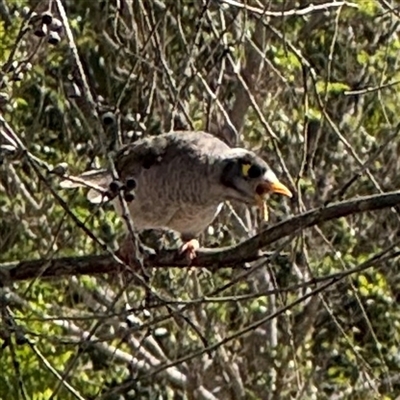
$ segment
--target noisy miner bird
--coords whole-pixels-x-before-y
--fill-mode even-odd
[[[179,131],[143,138],[120,149],[114,159],[118,180],[114,179],[110,170],[89,171],[77,177],[70,176],[60,184],[65,188],[84,186],[90,187],[87,197],[92,203],[98,203],[110,198],[119,214],[124,214],[121,202],[116,194],[120,191],[128,203],[128,207],[134,226],[137,230],[152,229],[167,229],[179,232],[184,243],[180,250],[193,259],[196,255],[196,251],[199,247],[198,236],[216,217],[224,201],[235,200],[250,206],[258,205],[263,215],[265,211],[265,198],[268,194],[276,193],[291,197],[291,191],[280,182],[267,163],[251,151],[241,148],[232,148],[213,135],[202,131]]]

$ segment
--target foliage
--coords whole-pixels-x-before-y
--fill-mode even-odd
[[[67,193],[58,188],[59,177],[50,171],[61,163],[67,163],[73,173],[107,163],[107,153],[139,137],[175,129],[203,129],[225,138],[234,126],[240,134],[240,144],[261,154],[285,182],[299,191],[292,203],[273,198],[270,202],[271,222],[346,198],[399,188],[398,110],[399,16],[395,2],[368,0],[349,2],[300,1],[268,2],[253,2],[217,1],[201,2],[161,0],[153,1],[0,1],[0,113],[22,141],[29,154],[41,160],[36,171],[25,152],[6,153],[4,135],[0,135],[0,262],[103,252],[87,231],[114,249],[123,236],[123,223],[109,206],[97,207],[88,204],[82,191]],[[288,268],[256,263],[250,270],[190,271],[174,268],[152,271],[147,289],[128,274],[82,276],[48,281],[38,278],[2,289],[2,336],[0,398],[15,399],[134,399],[344,399],[395,398],[400,395],[398,346],[400,321],[398,263],[395,256],[361,271],[356,268],[389,246],[398,251],[399,209],[343,217],[293,236],[289,243],[279,242],[274,248],[289,256]],[[234,215],[228,205],[202,239],[207,246],[236,244],[261,228],[253,211],[237,207]],[[49,9],[64,25],[56,46],[36,35],[42,20],[28,23],[29,9],[39,15]],[[329,279],[353,268],[355,272],[310,297],[318,278]],[[115,115],[117,123],[107,127],[103,118],[108,111]],[[253,330],[252,325],[270,314],[271,318]],[[87,232],[74,222],[71,212],[85,225]],[[58,11],[62,2],[67,19]],[[123,383],[127,384],[116,394],[112,392]]]

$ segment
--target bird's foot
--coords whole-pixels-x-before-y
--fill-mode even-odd
[[[188,258],[191,261],[197,257],[196,251],[200,248],[200,245],[198,240],[196,239],[192,239],[187,242],[183,244],[180,250],[180,254],[185,254]]]

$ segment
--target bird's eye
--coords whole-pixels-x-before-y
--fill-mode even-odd
[[[252,166],[248,169],[247,176],[251,179],[255,179],[261,177],[264,171],[263,170],[260,166],[256,165],[250,165]]]
[[[257,164],[253,164],[246,162],[242,162],[241,165],[241,170],[243,177],[245,177],[251,179],[256,179],[260,177],[265,173],[265,169]]]

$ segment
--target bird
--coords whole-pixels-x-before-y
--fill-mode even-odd
[[[146,136],[122,147],[116,152],[113,160],[115,168],[113,174],[111,169],[91,170],[77,176],[65,176],[61,184],[62,188],[90,187],[86,197],[93,203],[100,203],[106,200],[111,200],[118,214],[123,216],[123,208],[118,193],[124,196],[135,230],[140,231],[148,229],[171,230],[179,233],[183,242],[180,251],[193,260],[200,246],[198,237],[214,220],[225,201],[237,201],[250,207],[256,206],[265,214],[265,200],[269,194],[276,193],[290,198],[293,194],[278,178],[266,162],[252,151],[237,147],[230,147],[223,141],[212,134],[202,131],[173,131],[167,133]]]

